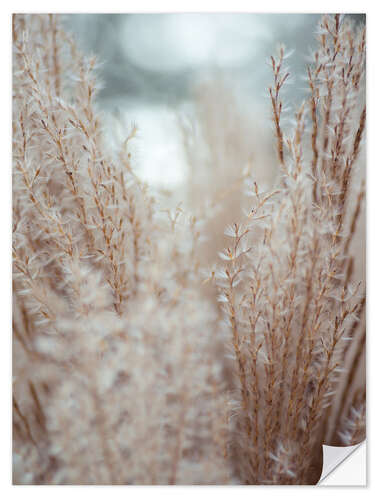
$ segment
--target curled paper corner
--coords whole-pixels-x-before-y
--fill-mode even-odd
[[[366,486],[366,440],[360,443],[352,446],[340,447],[323,445],[323,465],[320,479],[317,484],[324,486],[334,485],[341,486],[349,485],[358,486]]]

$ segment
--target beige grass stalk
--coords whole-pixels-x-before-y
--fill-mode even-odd
[[[365,394],[363,374],[365,339],[365,292],[361,256],[356,247],[361,236],[364,195],[363,153],[366,113],[364,93],[365,67],[365,29],[340,16],[323,16],[318,28],[317,45],[306,72],[309,94],[294,114],[292,125],[287,129],[283,91],[290,79],[284,63],[289,55],[282,46],[271,62],[273,84],[269,91],[279,173],[273,184],[262,188],[270,174],[249,182],[249,170],[238,171],[229,183],[229,163],[246,165],[250,151],[246,138],[240,137],[239,112],[229,97],[222,107],[234,113],[233,129],[221,130],[223,140],[235,131],[234,149],[215,144],[215,99],[200,101],[198,139],[205,143],[211,179],[219,162],[217,192],[210,186],[206,215],[189,214],[180,206],[166,210],[133,171],[129,145],[138,132],[135,126],[120,141],[108,140],[96,102],[98,89],[96,60],[81,54],[71,38],[62,30],[59,15],[14,15],[13,26],[13,482],[24,484],[314,484],[320,476],[322,443],[354,444],[365,434]],[[249,191],[243,220],[228,227],[225,233],[230,242],[221,254],[222,267],[216,265],[202,286],[201,261],[212,260],[216,229],[223,223],[218,214],[234,219],[229,207],[242,180]],[[201,197],[205,188],[194,175],[201,166],[200,148],[188,147],[194,169],[187,198]],[[252,174],[263,171],[262,158],[269,163],[269,151],[249,162]],[[215,281],[225,323],[221,329],[219,309],[207,286]],[[228,341],[234,356],[224,361],[222,344]],[[188,127],[183,130],[186,144],[191,142],[193,134]],[[240,194],[233,210],[239,213]],[[202,245],[205,236],[213,247]]]
[[[13,418],[13,481],[18,484],[168,484],[223,483],[231,481],[229,465],[225,461],[225,410],[220,363],[214,355],[218,341],[215,333],[217,316],[215,308],[200,290],[200,235],[193,218],[182,212],[173,226],[132,170],[128,145],[136,133],[134,127],[120,144],[108,143],[102,125],[102,117],[95,103],[98,88],[95,58],[83,56],[61,26],[60,15],[14,15],[13,20],[13,238],[14,272]]]
[[[251,209],[239,235],[238,224],[226,232],[233,242],[221,256],[228,264],[216,275],[225,314],[229,315],[240,386],[241,412],[237,411],[237,428],[232,430],[236,437],[233,452],[234,460],[239,460],[235,448],[242,445],[242,480],[254,484],[312,484],[319,478],[321,447],[332,431],[341,433],[326,423],[333,418],[339,426],[343,411],[353,396],[353,380],[357,377],[365,336],[361,334],[356,353],[345,361],[345,353],[349,342],[356,342],[361,330],[359,316],[364,306],[364,287],[358,279],[360,263],[350,254],[364,195],[358,159],[365,128],[365,108],[363,104],[365,29],[355,28],[350,20],[337,16],[323,16],[318,29],[317,49],[307,70],[310,96],[296,112],[292,131],[285,131],[282,120],[283,100],[282,92],[290,74],[283,67],[286,56],[285,49],[281,47],[277,58],[270,58],[274,81],[269,91],[280,167],[280,187],[270,194],[259,192],[258,184],[254,182],[249,203]],[[364,433],[355,430],[363,412],[362,406],[354,415],[349,426],[357,438]],[[239,272],[241,277],[233,288],[233,279]],[[240,238],[243,251],[238,250]],[[259,446],[258,435],[263,437]]]

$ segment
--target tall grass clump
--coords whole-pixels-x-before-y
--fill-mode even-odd
[[[246,171],[235,178],[229,194],[246,182],[247,194],[244,218],[226,228],[228,244],[206,279],[202,279],[202,262],[215,253],[207,248],[220,224],[218,212],[231,220],[230,200],[218,195],[220,211],[188,213],[180,208],[167,211],[134,172],[129,146],[137,131],[134,126],[121,141],[109,140],[96,101],[98,85],[96,58],[84,56],[61,26],[58,15],[16,15],[13,19],[13,480],[14,484],[314,484],[320,476],[322,444],[349,445],[365,438],[365,390],[363,373],[365,336],[365,289],[362,257],[358,250],[364,194],[362,143],[365,131],[365,31],[341,16],[323,16],[318,29],[317,48],[307,69],[308,96],[289,125],[284,120],[283,90],[289,79],[284,47],[271,60],[273,83],[269,91],[280,175],[265,188]],[[205,127],[212,167],[222,157],[209,128]],[[221,164],[219,193],[226,187],[230,166]],[[241,162],[246,158],[246,141],[239,141]],[[231,357],[224,356],[224,344],[230,345]],[[228,147],[228,164],[237,153]],[[189,129],[184,129],[184,141],[189,142]],[[190,185],[188,198],[195,198]],[[201,126],[211,122],[201,117]]]
[[[61,29],[58,16],[15,15],[13,22],[13,92],[13,234],[14,289],[13,302],[13,403],[14,483],[83,484],[130,484],[223,483],[228,477],[223,457],[224,421],[219,361],[215,359],[215,308],[201,293],[195,248],[199,243],[198,222],[177,210],[167,215],[155,208],[152,197],[133,173],[127,147],[135,130],[114,150],[107,147],[95,101],[98,86],[95,75],[96,60],[82,56],[72,41]]]
[[[363,93],[365,54],[365,29],[355,30],[351,22],[338,16],[323,16],[318,31],[318,46],[307,69],[309,96],[299,108],[289,129],[283,123],[283,89],[290,75],[285,67],[286,51],[281,46],[276,57],[270,57],[274,83],[269,89],[280,171],[280,183],[265,192],[255,180],[249,184],[249,201],[245,219],[227,228],[228,246],[221,254],[224,266],[215,274],[237,367],[238,395],[234,403],[234,430],[233,455],[242,481],[252,484],[307,484],[314,479],[314,461],[319,461],[323,442],[331,445],[345,419],[344,410],[350,413],[351,423],[343,435],[348,439],[352,428],[357,437],[363,432],[354,421],[363,424],[364,390],[359,396],[353,393],[354,381],[364,345],[364,283],[356,279],[361,270],[351,250],[356,231],[364,193],[358,161],[364,133],[366,112]]]

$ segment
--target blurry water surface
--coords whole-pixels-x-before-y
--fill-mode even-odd
[[[302,78],[309,54],[314,44],[314,34],[320,14],[182,14],[73,14],[65,17],[65,26],[76,35],[80,45],[85,52],[96,54],[102,64],[100,75],[103,87],[99,95],[99,103],[102,109],[115,114],[119,120],[129,124],[135,121],[139,127],[139,134],[134,145],[137,169],[140,175],[151,184],[172,189],[182,184],[186,175],[187,166],[178,121],[182,113],[191,116],[194,93],[204,81],[214,85],[216,81],[224,82],[230,92],[239,100],[244,113],[248,114],[260,132],[265,130],[269,116],[269,105],[266,89],[273,82],[268,62],[278,43],[285,43],[287,50],[294,49],[293,55],[287,60],[294,82],[286,92],[286,99],[292,104],[300,101],[306,91],[306,83]],[[218,110],[218,119],[226,120]],[[362,20],[363,16],[356,15],[357,20]]]

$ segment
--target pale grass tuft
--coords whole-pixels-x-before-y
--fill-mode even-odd
[[[271,59],[272,80],[269,91],[279,173],[273,176],[271,149],[263,142],[261,159],[251,155],[247,139],[254,127],[241,119],[241,111],[223,86],[211,95],[209,87],[197,92],[198,127],[181,126],[191,172],[186,200],[199,199],[199,207],[190,214],[183,204],[166,208],[134,172],[130,145],[139,132],[134,124],[126,137],[114,133],[110,138],[96,104],[98,62],[83,55],[61,27],[59,15],[16,15],[13,19],[13,483],[26,484],[314,484],[320,477],[322,444],[352,444],[365,437],[365,396],[363,375],[365,336],[365,292],[363,264],[359,248],[365,190],[362,152],[365,132],[365,30],[341,16],[323,16],[318,28],[316,49],[307,68],[308,96],[297,110],[287,131],[285,124],[284,86],[292,80],[284,60],[292,55],[282,45]],[[228,117],[225,128],[215,115],[219,102]],[[225,248],[218,253],[216,235],[225,229]]]

